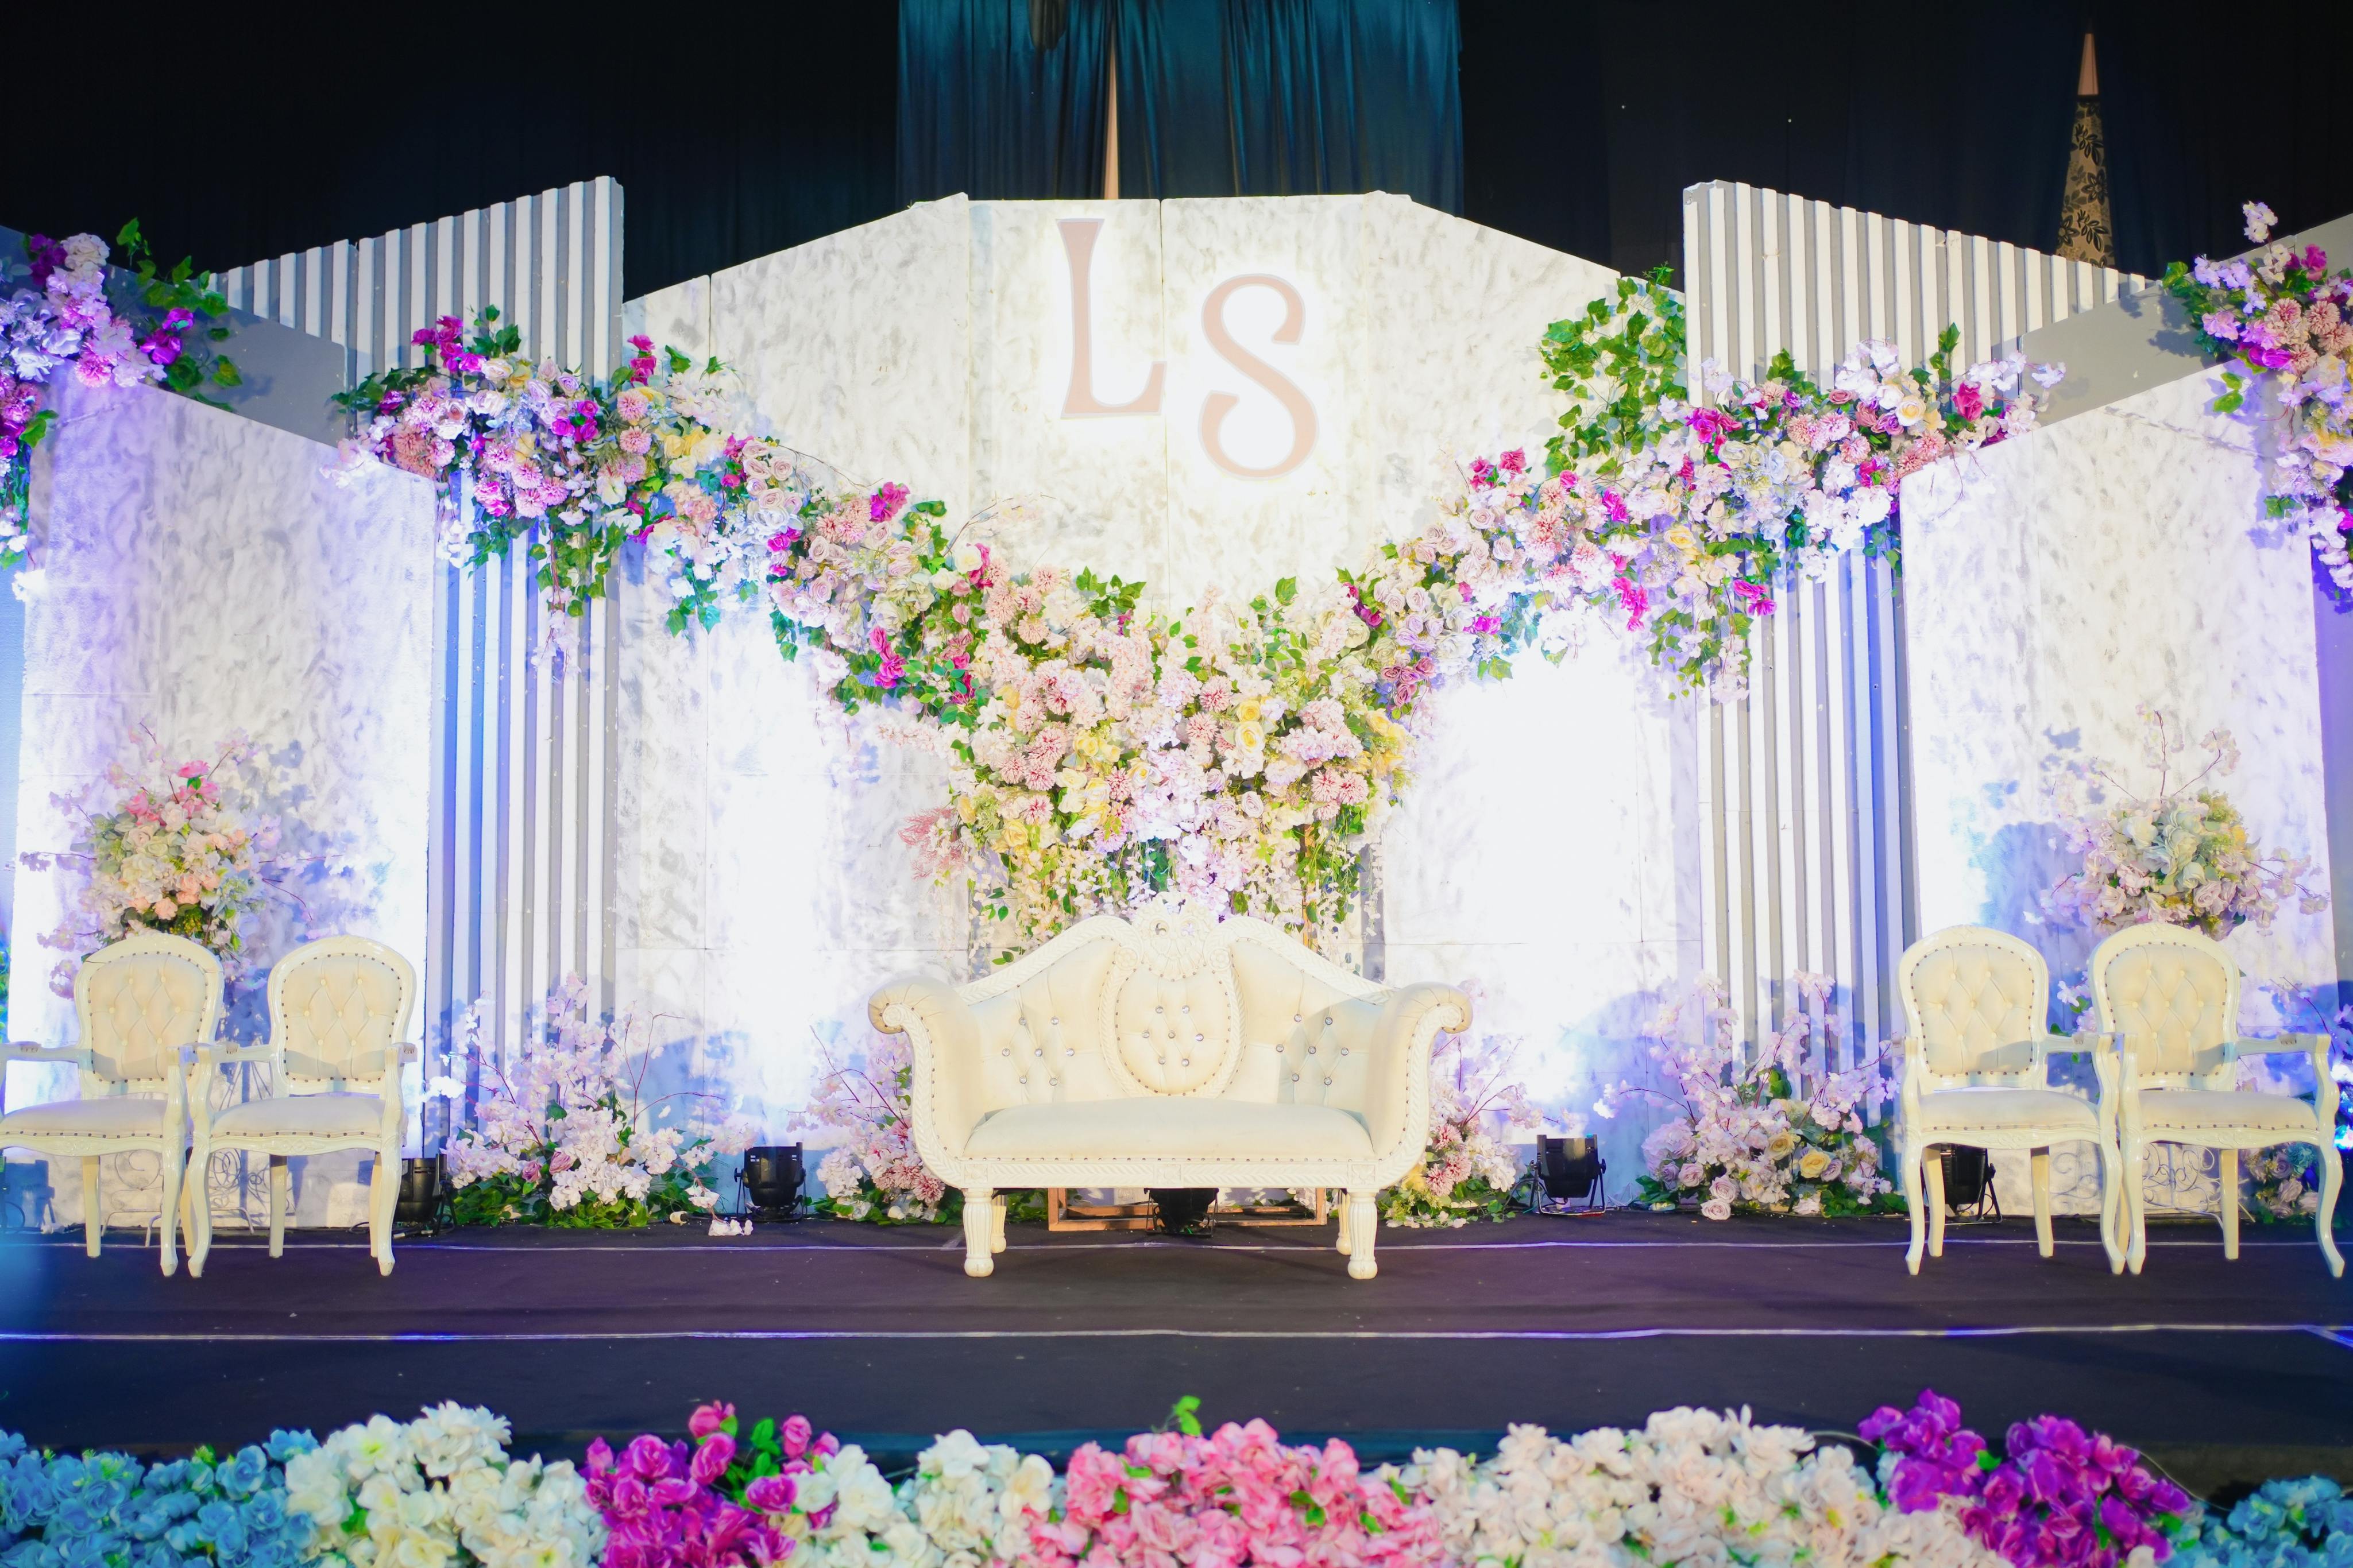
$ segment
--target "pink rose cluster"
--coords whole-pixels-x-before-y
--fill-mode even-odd
[[[1882,1407],[1858,1428],[1862,1438],[1882,1445],[1886,1484],[1897,1507],[1907,1513],[1953,1506],[1967,1533],[2019,1568],[2116,1568],[2143,1547],[2160,1563],[2171,1556],[2176,1541],[2194,1538],[2196,1504],[2181,1489],[2140,1465],[2138,1453],[2104,1435],[2088,1435],[2073,1421],[2048,1415],[2010,1427],[2004,1458],[1990,1454],[1981,1435],[1961,1426],[1958,1405],[1925,1390],[1912,1410]]]
[[[1173,1431],[1136,1435],[1118,1455],[1089,1443],[1072,1453],[1065,1476],[1065,1504],[1060,1520],[1033,1523],[1029,1560],[1039,1568],[1139,1568],[1183,1562],[1190,1568],[1352,1568],[1379,1564],[1434,1564],[1441,1560],[1442,1543],[1430,1511],[1386,1481],[1363,1475],[1352,1448],[1335,1438],[1320,1447],[1284,1446],[1265,1421],[1254,1419],[1245,1426],[1228,1423],[1207,1436]]]

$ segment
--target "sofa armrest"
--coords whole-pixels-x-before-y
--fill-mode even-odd
[[[1364,1112],[1377,1160],[1397,1153],[1401,1142],[1418,1135],[1423,1144],[1428,1141],[1427,1091],[1431,1047],[1440,1030],[1461,1034],[1472,1021],[1470,999],[1458,988],[1438,983],[1418,983],[1388,993],[1373,1025]],[[1421,1090],[1425,1114],[1419,1129],[1407,1126],[1407,1112],[1416,1089]]]
[[[911,1099],[913,1137],[920,1155],[928,1142],[939,1154],[959,1157],[983,1114],[981,1048],[977,1026],[971,1013],[951,986],[934,979],[918,977],[898,981],[875,993],[870,1001],[870,1018],[878,1032],[905,1035],[910,1040],[913,1066]]]

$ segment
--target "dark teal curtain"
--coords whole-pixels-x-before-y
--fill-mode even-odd
[[[1107,0],[900,0],[899,16],[897,190],[902,205],[962,192],[976,199],[1100,198],[1103,187],[1111,11]]]
[[[1460,213],[1462,204],[1462,118],[1459,70],[1460,34],[1455,0],[1109,0],[1115,6],[1121,195],[1134,198],[1393,192],[1443,211]]]

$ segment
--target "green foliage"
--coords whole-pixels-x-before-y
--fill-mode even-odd
[[[1595,471],[1606,475],[1615,472],[1613,455],[1645,445],[1660,403],[1687,398],[1685,321],[1683,303],[1669,287],[1672,269],[1662,265],[1642,279],[1620,279],[1613,297],[1590,301],[1583,315],[1551,323],[1539,348],[1555,388],[1569,395],[1573,405],[1558,418],[1563,430],[1547,443],[1551,469],[1556,473],[1589,458],[1601,459]]]

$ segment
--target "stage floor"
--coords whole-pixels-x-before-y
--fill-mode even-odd
[[[254,1439],[274,1426],[327,1427],[452,1397],[512,1417],[520,1447],[576,1453],[591,1436],[680,1431],[696,1400],[725,1397],[754,1415],[796,1412],[882,1455],[905,1457],[956,1425],[1050,1451],[1156,1425],[1178,1395],[1199,1394],[1206,1420],[1262,1415],[1292,1435],[1346,1434],[1377,1457],[1434,1439],[1486,1447],[1509,1421],[1578,1429],[1680,1404],[1752,1407],[1759,1417],[1848,1432],[1874,1407],[1935,1386],[1983,1431],[2052,1410],[2168,1457],[2185,1482],[2343,1466],[2353,1444],[2353,1284],[2330,1280],[2306,1226],[2249,1229],[2240,1262],[2226,1263],[2211,1221],[2155,1226],[2145,1275],[2111,1278],[2090,1224],[2062,1221],[2057,1258],[2039,1260],[2026,1221],[1956,1230],[1916,1280],[1903,1270],[1901,1222],[1699,1219],[1620,1212],[1432,1233],[1382,1232],[1378,1279],[1350,1281],[1329,1229],[1223,1228],[1200,1243],[1017,1226],[991,1279],[963,1276],[960,1237],[935,1227],[879,1229],[816,1221],[723,1240],[687,1228],[625,1235],[473,1230],[403,1243],[388,1280],[349,1233],[298,1233],[279,1262],[246,1236],[220,1237],[205,1279],[163,1278],[132,1233],[117,1233],[93,1262],[74,1235],[0,1241],[0,1423],[50,1446],[168,1448]]]

